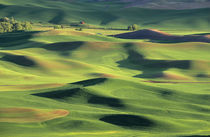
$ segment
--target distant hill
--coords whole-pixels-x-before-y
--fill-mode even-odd
[[[163,9],[187,9],[204,8],[209,8],[210,6],[210,0],[82,0],[80,1],[97,2],[112,2],[114,1],[127,3],[126,7],[139,7],[146,8]]]
[[[154,0],[144,0],[139,4],[135,4],[139,1],[129,0],[124,0],[116,1],[112,0],[106,1],[91,0],[92,2],[85,0],[26,0],[17,0],[19,1],[10,0],[4,1],[0,0],[0,17],[14,17],[20,20],[30,20],[34,22],[48,23],[59,24],[68,24],[74,22],[78,22],[82,20],[89,24],[111,27],[125,28],[129,25],[133,24],[137,24],[144,28],[171,29],[190,30],[188,29],[206,30],[210,28],[210,19],[209,15],[210,11],[210,8],[195,9],[181,10],[157,9],[145,9],[146,5],[156,1]],[[185,3],[191,4],[197,2],[187,1]],[[165,2],[161,0],[161,2],[167,4],[169,0]],[[139,5],[139,7],[132,7],[135,5]],[[155,2],[160,3],[160,0]],[[209,2],[209,0],[204,2]]]

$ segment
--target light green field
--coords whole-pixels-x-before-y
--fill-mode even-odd
[[[108,136],[113,137],[134,136],[139,137],[143,136],[154,137],[200,135],[210,134],[209,113],[210,109],[209,104],[209,83],[204,82],[210,82],[210,57],[209,53],[210,47],[209,43],[181,43],[167,44],[153,43],[142,40],[123,40],[102,35],[94,34],[94,31],[85,30],[80,32],[69,29],[64,30],[53,30],[42,32],[31,32],[21,33],[1,34],[1,58],[0,101],[1,113],[0,117],[1,137],[9,137],[13,136],[18,137],[55,137],[59,136],[66,137]],[[2,108],[21,108],[36,109],[40,111],[49,109],[54,110],[60,109],[69,111],[68,115],[64,117],[58,118],[50,113],[43,113],[47,117],[35,117],[31,120],[31,112],[16,112],[12,115],[7,115],[8,122],[2,121],[9,112],[4,112]],[[19,117],[22,113],[27,117],[23,120],[27,122],[20,123],[12,119]],[[179,82],[181,83],[155,83],[145,82],[149,80]],[[47,120],[54,116],[56,119]],[[95,30],[97,34],[99,30]]]
[[[73,28],[55,30],[50,27],[35,26],[33,31],[0,34],[0,137],[208,137],[210,133],[210,56],[210,43],[195,42],[169,43],[159,43],[146,39],[142,40],[122,39],[106,36],[129,32],[121,30],[83,29],[83,31],[77,31]],[[68,23],[83,20],[91,24],[106,27],[126,28],[127,25],[135,23],[142,25],[142,28],[154,28],[163,30],[168,33],[181,35],[209,33],[209,9],[185,10],[154,10],[134,8],[122,8],[123,3],[113,3],[109,10],[105,10],[103,4],[85,3],[78,2],[68,3],[60,1],[53,2],[49,0],[44,1],[34,0],[0,0],[0,16],[14,16],[21,20],[31,20],[37,22],[42,21],[47,26],[52,24],[46,23]]]

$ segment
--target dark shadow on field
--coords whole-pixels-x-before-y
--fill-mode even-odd
[[[121,100],[117,99],[118,98],[109,97],[105,97],[97,95],[90,93],[89,92],[87,89],[81,88],[75,88],[71,89],[64,89],[48,92],[32,94],[33,95],[37,96],[42,97],[53,99],[64,102],[71,103],[72,99],[76,99],[77,103],[80,103],[81,100],[91,104],[102,105],[111,107],[115,108],[119,108],[124,107],[124,105]]]
[[[0,34],[0,46],[1,50],[14,50],[30,48],[43,48],[47,50],[54,51],[60,53],[60,54],[65,56],[70,54],[69,51],[75,50],[80,47],[85,43],[81,41],[69,42],[59,42],[51,44],[46,44],[38,42],[30,41],[32,40],[29,40],[33,38],[35,34],[39,33],[41,31],[33,31],[31,32],[18,32],[6,33]]]
[[[103,83],[108,79],[106,78],[96,78],[94,79],[90,79],[86,80],[73,83],[70,84],[80,85],[85,86],[83,87],[90,86],[91,86]]]
[[[107,115],[101,118],[100,119],[100,120],[105,122],[108,123],[119,126],[126,128],[135,129],[144,129],[153,127],[157,124],[151,120],[144,117],[135,115],[119,114],[114,114],[112,115]]]
[[[197,74],[196,77],[201,78],[210,78],[210,75],[206,74]]]
[[[141,54],[135,50],[133,44],[131,43],[127,43],[124,47],[128,54],[128,55],[127,59],[120,61],[116,62],[119,64],[119,67],[122,67],[137,70],[143,71],[143,73],[139,75],[138,75],[134,77],[145,78],[158,78],[163,76],[164,74],[163,72],[171,68],[188,69],[190,68],[191,62],[190,60],[174,60],[176,61],[170,60],[155,60],[147,59]]]
[[[84,43],[85,42],[77,41],[75,42],[60,42],[46,45],[41,48],[43,48],[51,51],[55,51],[59,53],[59,54],[64,56],[68,56],[70,55],[70,51],[76,50],[77,49],[81,47]]]
[[[31,39],[38,33],[40,33],[40,31],[25,32],[21,31],[23,32],[16,32],[6,33],[0,34],[0,49],[3,50],[17,50],[31,48],[42,48],[47,50],[56,52],[61,55],[64,56],[69,56],[71,53],[71,51],[75,50],[82,46],[85,43],[83,42],[78,41],[74,42],[60,42],[51,44],[47,44],[39,42],[32,41]],[[34,67],[38,64],[36,62],[26,56],[1,53],[2,57],[1,56],[0,60],[10,62],[21,66],[28,67]]]
[[[80,88],[75,88],[73,89],[63,89],[49,92],[39,93],[34,94],[32,95],[43,97],[59,100],[64,100],[70,97],[79,96],[89,96],[89,93],[84,90]]]
[[[35,67],[37,65],[35,61],[32,60],[25,56],[19,55],[6,54],[1,58],[0,59],[0,60],[10,62],[21,66],[30,67]]]
[[[159,94],[159,96],[166,98],[173,96],[175,94],[174,91],[167,89],[154,87],[142,85],[141,88],[145,90],[153,92]],[[107,81],[109,79],[105,78],[96,78],[94,79],[90,79],[86,80],[73,83],[69,83],[75,85],[80,85],[84,87],[97,85],[100,84],[101,84]],[[97,97],[96,100],[98,100]]]
[[[30,41],[30,40],[33,36],[35,34],[41,32],[39,31],[26,32],[22,31],[23,32],[19,31],[21,32],[16,32],[4,33],[0,34],[0,46],[1,50],[13,50],[29,48],[38,47],[43,46],[44,44],[36,42]]]
[[[98,96],[94,95],[95,96],[90,97],[88,101],[88,103],[95,104],[103,105],[111,107],[120,108],[124,107],[124,105],[121,100],[115,98],[107,97]]]

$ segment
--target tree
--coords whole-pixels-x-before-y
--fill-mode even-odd
[[[4,29],[1,23],[0,24],[0,33],[4,33]]]
[[[31,30],[32,28],[32,27],[31,23],[27,21],[26,22],[22,22],[16,21],[13,17],[9,18],[5,17],[4,18],[0,18],[0,33],[9,32],[20,31],[27,30]]]
[[[19,31],[23,30],[23,27],[21,23],[20,22],[16,22],[18,23],[15,23],[13,27],[14,27],[14,31]]]
[[[140,26],[136,24],[135,24],[128,26],[128,30],[133,31],[135,31],[140,29]]]
[[[14,17],[11,17],[10,22],[11,24],[15,24],[16,20],[15,21]]]
[[[61,25],[56,25],[55,24],[54,29],[61,29]]]
[[[132,26],[128,26],[128,30],[133,31],[133,30]]]
[[[2,29],[3,27],[3,32],[12,32],[12,29],[13,25],[8,22],[0,22]]]
[[[136,24],[133,24],[132,27],[134,31],[139,30],[140,26]]]
[[[10,19],[8,17],[4,17],[0,19],[0,22],[10,22]]]
[[[32,28],[32,26],[30,22],[27,21],[22,24],[24,30],[31,30]]]

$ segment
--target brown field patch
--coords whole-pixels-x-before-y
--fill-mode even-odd
[[[25,85],[0,85],[0,90],[3,91],[16,91],[29,90],[44,89],[48,88],[52,88],[61,87],[65,85],[66,84],[55,83],[51,83],[49,84],[41,84]]]
[[[82,47],[83,49],[88,50],[93,50],[100,51],[109,50],[113,49],[113,44],[109,42],[88,42],[86,46]]]
[[[41,32],[34,35],[37,36],[42,36],[49,35],[47,36],[62,35],[67,35],[82,36],[86,36],[91,35],[93,34],[82,32],[77,31],[70,29],[65,29],[57,30],[51,29],[53,30],[47,30],[49,31]]]
[[[191,80],[189,77],[181,75],[170,73],[164,73],[163,76],[164,79],[173,80]]]
[[[28,123],[41,122],[50,120],[67,116],[69,113],[69,111],[61,109],[49,110],[42,109],[24,108],[0,108],[0,122],[18,123]]]

